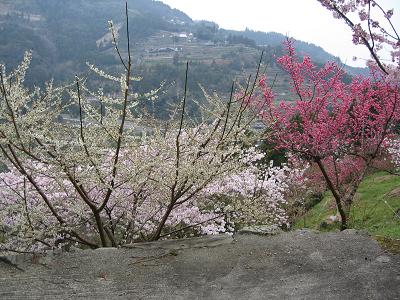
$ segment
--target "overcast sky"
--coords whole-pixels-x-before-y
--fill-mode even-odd
[[[362,46],[354,46],[351,41],[352,37],[351,32],[342,20],[334,19],[331,13],[319,4],[318,0],[160,0],[163,2],[186,13],[194,20],[207,20],[216,22],[223,28],[228,29],[243,30],[247,27],[250,29],[268,32],[273,31],[301,40],[319,45],[327,51],[341,58],[343,62],[355,66],[365,66],[364,60],[352,61],[353,56],[364,58],[369,58],[368,51]],[[393,19],[396,25],[400,29],[400,0],[381,0],[380,2],[385,9],[395,8]]]

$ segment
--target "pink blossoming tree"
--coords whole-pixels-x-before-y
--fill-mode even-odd
[[[271,134],[268,138],[276,144],[278,148],[285,149],[310,162],[317,164],[329,189],[333,194],[341,219],[341,228],[345,229],[348,224],[348,214],[356,191],[367,170],[382,153],[396,123],[400,117],[400,98],[398,86],[396,81],[390,81],[382,70],[373,69],[370,77],[356,77],[347,85],[343,80],[343,72],[335,63],[328,63],[319,69],[312,63],[309,56],[299,60],[290,41],[286,42],[287,54],[279,58],[278,62],[281,66],[291,77],[291,90],[297,97],[297,101],[275,103],[275,97],[271,88],[267,82],[267,78],[263,78],[260,82],[262,97],[252,99],[254,105],[263,109],[260,115],[267,125],[272,127]]]

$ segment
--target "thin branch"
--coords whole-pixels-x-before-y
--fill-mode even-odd
[[[362,36],[360,37],[363,43],[368,49],[370,53],[374,59],[380,69],[387,75],[389,74],[381,62],[377,55],[374,51],[373,47],[370,45],[368,41],[365,37]],[[334,4],[333,3],[330,7],[336,12],[340,15],[341,18],[343,18],[350,28],[354,31],[355,29],[355,25],[339,8]]]
[[[20,133],[17,125],[15,113],[11,106],[7,96],[4,80],[2,72],[0,72],[0,77],[3,95],[5,101],[10,114],[15,131],[17,138],[20,142],[21,143],[21,147],[26,151],[25,147],[22,141]]]
[[[233,80],[230,95],[230,97],[227,105],[227,109],[226,118],[224,123],[223,130],[221,136],[221,141],[224,137],[225,131],[226,131],[226,127],[228,122],[230,110],[232,102],[233,97],[234,87],[235,82]]]
[[[124,66],[125,70],[128,70],[128,68],[125,63],[120,52],[118,45],[116,36],[114,31],[114,27],[112,26],[110,29],[112,35],[114,46],[119,58],[122,65]]]
[[[80,88],[79,79],[77,75],[76,77],[76,83],[77,93],[79,108],[80,131],[80,134],[83,146],[85,153],[91,164],[94,168],[99,179],[101,183],[105,185],[106,184],[100,171],[97,165],[93,160],[92,156],[90,154],[85,140],[83,124],[83,118],[82,105]]]
[[[368,19],[367,17],[368,24],[368,28],[371,40],[371,48],[374,49],[375,47],[375,40],[372,33],[371,24],[371,3],[372,2],[368,1]]]
[[[129,30],[128,5],[126,1],[126,22],[127,24],[126,29],[128,36],[128,64],[126,73],[124,99],[123,106],[121,123],[119,129],[119,133],[116,147],[115,156],[113,164],[110,184],[103,202],[97,210],[99,212],[101,212],[107,204],[109,200],[114,189],[117,172],[117,167],[120,156],[120,153],[122,144],[122,140],[124,131],[127,112],[128,103],[129,89],[131,78],[131,71],[132,63],[130,49]]]
[[[263,52],[262,50],[259,62],[257,68],[256,74],[252,87],[248,96],[248,100],[240,113],[238,123],[238,127],[240,127],[241,120],[243,112],[245,111],[247,107],[250,103],[250,100],[254,92],[257,81],[259,77],[260,69],[262,62],[264,54],[264,50]]]
[[[182,130],[185,111],[187,94],[188,76],[189,62],[187,62],[186,65],[185,79],[184,96],[182,101],[182,105],[180,121],[179,128],[176,138],[176,154],[175,173],[175,177],[174,182],[171,188],[171,199],[166,211],[163,216],[152,238],[154,240],[159,240],[161,232],[178,198],[175,192],[178,182],[179,178],[180,156],[180,137]]]
[[[392,37],[395,39],[400,40],[400,37],[395,28],[390,18],[388,18],[386,13],[385,11],[376,1],[372,0],[374,3],[381,11],[382,12],[389,23],[392,29],[396,36],[397,37]],[[389,35],[387,32],[386,33]]]
[[[131,62],[131,58],[130,41],[129,23],[128,8],[128,2],[126,1],[125,5],[126,23],[127,23],[126,26],[127,41],[128,57],[128,69],[130,69]]]

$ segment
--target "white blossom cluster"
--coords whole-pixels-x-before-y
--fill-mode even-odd
[[[396,168],[399,169],[400,167],[400,140],[398,139],[393,139],[388,141],[387,140],[388,145],[387,150],[391,157],[391,159]]]
[[[206,95],[202,120],[195,122],[179,116],[179,109],[166,123],[139,112],[139,99],[156,99],[158,89],[142,95],[129,91],[130,76],[110,76],[91,65],[92,70],[99,75],[120,84],[121,96],[106,96],[102,90],[90,91],[83,80],[77,78],[74,84],[56,88],[50,82],[43,91],[38,88],[30,91],[22,85],[31,56],[28,52],[23,62],[15,71],[7,75],[1,66],[0,139],[0,151],[8,171],[0,174],[0,234],[4,240],[0,248],[22,251],[32,251],[75,243],[92,247],[115,246],[140,240],[152,240],[182,234],[213,234],[233,231],[235,221],[252,223],[263,222],[280,225],[286,223],[284,191],[289,183],[290,168],[270,166],[261,172],[253,163],[263,157],[253,147],[243,152],[243,145],[250,142],[247,133],[252,116],[245,111],[239,101],[230,101],[229,106],[216,95]],[[59,116],[73,107],[79,107],[79,116],[72,122],[59,120]],[[102,111],[90,101],[94,96],[102,105]],[[228,204],[222,195],[229,197]]]

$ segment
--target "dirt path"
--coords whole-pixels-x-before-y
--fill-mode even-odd
[[[104,249],[81,251],[44,257],[33,262],[30,257],[20,257],[13,260],[24,272],[0,261],[0,299],[200,299],[400,299],[400,256],[393,256],[382,250],[376,242],[368,237],[354,233],[333,233],[325,234],[306,231],[296,231],[271,237],[254,235],[238,235],[233,238],[224,236],[186,240],[141,244],[129,249]]]

